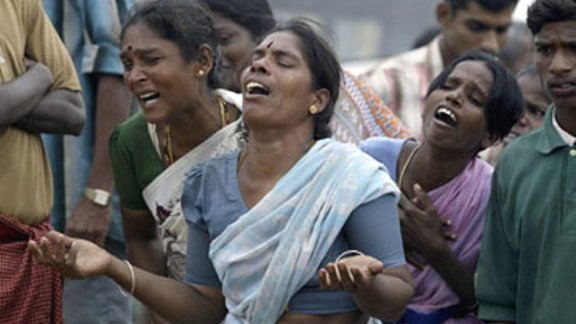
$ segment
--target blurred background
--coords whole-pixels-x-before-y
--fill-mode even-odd
[[[435,7],[439,0],[405,0],[399,1],[383,0],[269,0],[277,18],[284,19],[303,16],[315,19],[323,23],[335,34],[334,43],[341,60],[347,68],[356,72],[368,67],[380,58],[386,57],[412,48],[417,37],[427,30],[436,26]],[[525,21],[527,6],[534,0],[520,0],[514,15],[514,20]]]

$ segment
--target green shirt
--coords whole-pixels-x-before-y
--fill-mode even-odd
[[[499,161],[493,176],[492,190],[485,227],[476,281],[476,294],[480,304],[480,318],[487,320],[507,320],[522,323],[575,323],[576,308],[576,147],[570,147],[561,138],[552,125],[552,117],[555,111],[552,106],[548,111],[543,128],[520,138],[509,145]]]
[[[146,203],[142,195],[144,188],[154,180],[157,176],[163,172],[166,167],[156,150],[149,135],[147,123],[142,112],[139,112],[115,128],[110,138],[109,143],[110,154],[115,181],[120,198],[122,207],[133,211],[148,210]]]

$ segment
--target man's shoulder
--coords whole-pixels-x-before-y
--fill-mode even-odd
[[[499,174],[509,178],[518,173],[522,173],[527,168],[532,168],[533,164],[540,154],[536,148],[541,136],[544,136],[542,128],[531,133],[522,136],[516,139],[507,145],[497,163],[497,167],[496,169],[500,171]]]

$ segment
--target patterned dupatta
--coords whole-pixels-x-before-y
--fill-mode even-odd
[[[398,189],[383,167],[352,145],[339,143],[329,138],[317,142],[291,169],[260,202],[230,226],[211,243],[210,256],[221,281],[228,311],[225,323],[248,323],[255,324],[276,322],[281,316],[291,297],[315,275],[323,258],[339,233],[351,212],[359,206],[388,193],[398,194]]]

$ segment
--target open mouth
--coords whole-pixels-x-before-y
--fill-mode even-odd
[[[160,96],[161,95],[157,92],[147,92],[149,93],[145,93],[138,95],[139,100],[143,101],[145,103],[158,99]]]
[[[270,94],[270,93],[269,89],[262,84],[258,82],[254,81],[252,81],[246,84],[246,93],[250,95],[264,95],[266,96]]]
[[[441,107],[436,110],[436,111],[434,115],[435,118],[447,124],[452,127],[456,127],[458,123],[458,119],[453,111],[445,107]]]

